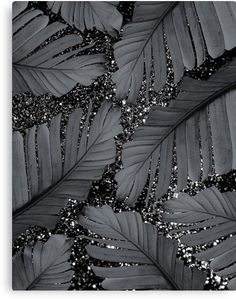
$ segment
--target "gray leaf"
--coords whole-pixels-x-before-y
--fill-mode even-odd
[[[87,195],[93,181],[101,179],[105,166],[114,162],[116,151],[114,136],[118,135],[121,131],[120,121],[120,110],[105,102],[97,113],[91,124],[89,132],[87,132],[88,123],[81,131],[83,138],[78,139],[80,128],[80,120],[82,113],[81,109],[78,109],[71,114],[68,121],[66,132],[66,143],[64,164],[62,166],[60,139],[60,115],[55,117],[52,121],[49,130],[46,124],[40,125],[37,129],[33,128],[27,131],[25,141],[21,133],[17,132],[13,134],[13,238],[15,238],[27,228],[32,225],[44,226],[52,229],[58,220],[58,213],[60,208],[64,206],[69,198],[81,201],[86,200]],[[82,142],[83,152],[78,157],[78,152],[80,152],[80,142]],[[64,165],[64,173],[61,171]],[[86,135],[82,134],[86,131]],[[26,150],[24,154],[24,146]]]
[[[46,40],[59,31],[67,27],[64,24],[57,22],[52,23],[48,25],[49,19],[38,10],[29,10],[17,16],[13,21],[13,94],[30,91],[36,95],[41,95],[49,92],[58,97],[62,96],[68,92],[78,83],[87,86],[91,84],[96,78],[104,73],[104,59],[102,54],[76,56],[72,56],[80,52],[84,48],[67,52],[63,52],[73,46],[81,44],[82,40],[78,35],[70,34],[59,38],[41,47]]]
[[[193,268],[189,268],[180,260],[176,258],[177,248],[177,242],[159,235],[156,226],[143,222],[139,213],[133,212],[123,212],[115,214],[109,206],[103,206],[102,208],[86,207],[84,211],[84,215],[80,216],[79,221],[82,226],[101,236],[101,238],[89,238],[107,246],[103,247],[88,244],[87,249],[88,253],[91,257],[105,261],[125,263],[137,263],[137,265],[118,267],[94,267],[92,268],[96,275],[106,278],[101,285],[106,289],[113,290],[140,289],[203,289],[206,277],[205,273]]]
[[[236,37],[234,29],[236,26],[236,21],[234,13],[236,4],[232,2],[169,2],[159,1],[147,2],[137,1],[135,4],[132,23],[125,25],[122,36],[122,40],[117,42],[114,47],[114,55],[119,68],[113,76],[113,80],[117,87],[117,98],[122,99],[128,96],[128,102],[135,104],[145,72],[147,84],[147,91],[151,80],[150,72],[153,70],[155,74],[154,79],[154,87],[156,91],[160,90],[165,84],[167,77],[166,60],[165,41],[163,37],[165,35],[167,46],[169,49],[173,66],[175,83],[179,82],[183,75],[185,68],[190,70],[197,66],[201,65],[206,59],[207,53],[214,58],[221,56],[225,50],[232,50],[236,45]]]
[[[72,239],[68,240],[65,235],[52,235],[47,242],[37,241],[35,245],[27,245],[24,250],[23,254],[16,254],[13,258],[13,290],[67,290],[70,285],[70,281],[72,278],[73,272],[68,261],[70,257],[73,241]]]
[[[194,246],[208,243],[227,236],[232,233],[236,233],[236,192],[232,192],[220,193],[215,187],[211,187],[202,191],[195,196],[191,197],[184,193],[180,193],[177,199],[170,200],[164,204],[165,210],[170,213],[164,213],[163,220],[165,221],[184,224],[189,224],[178,231],[191,230],[189,231],[205,228],[204,230],[201,230],[196,233],[184,235],[180,240],[189,246]],[[220,243],[210,248],[195,254],[198,259],[205,261],[211,261],[210,264],[211,269],[214,270],[217,275],[224,277],[229,277],[236,274],[235,264],[236,260],[236,235],[224,240]]]
[[[88,30],[92,30],[95,28],[100,31],[109,33],[114,36],[115,31],[120,31],[122,23],[122,16],[116,8],[114,2],[105,2],[101,1],[97,2],[93,1],[87,1],[83,2],[79,1],[73,1],[67,2],[59,1],[55,2],[51,1],[47,3],[49,8],[56,14],[60,12],[61,16],[66,22],[72,26],[74,26],[83,32],[86,28]]]
[[[198,81],[185,76],[180,86],[180,91],[177,97],[171,101],[167,108],[159,107],[152,107],[145,125],[137,128],[133,136],[133,140],[126,143],[123,148],[122,158],[123,168],[116,175],[116,179],[118,183],[117,195],[121,199],[128,197],[128,205],[134,205],[140,193],[144,188],[149,176],[149,167],[151,171],[150,175],[153,181],[153,173],[157,171],[159,158],[160,162],[156,195],[157,198],[162,196],[166,193],[170,183],[171,162],[173,154],[173,142],[166,142],[174,132],[176,145],[178,174],[178,191],[184,188],[188,177],[194,181],[205,180],[212,171],[213,155],[214,153],[214,163],[216,172],[220,175],[224,174],[235,168],[236,148],[235,144],[236,138],[235,120],[236,108],[235,102],[236,92],[235,87],[236,65],[236,59],[223,67],[206,81]],[[203,171],[201,171],[201,152],[203,157]],[[158,154],[153,154],[159,150]],[[152,165],[156,165],[154,170]]]

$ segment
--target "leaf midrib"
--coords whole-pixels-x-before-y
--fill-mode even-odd
[[[17,68],[21,69],[19,68],[26,69],[32,69],[38,71],[52,71],[50,72],[59,71],[61,72],[66,71],[75,71],[78,69],[65,69],[67,68],[60,69],[52,67],[50,68],[41,67],[35,66],[25,65],[21,64],[13,63],[13,68],[14,66],[17,70]]]
[[[223,215],[223,216],[219,214],[215,214],[207,211],[203,211],[199,209],[193,209],[195,210],[187,209],[186,208],[186,212],[192,212],[201,213],[213,216],[213,217],[217,218],[220,217],[218,218],[223,218],[233,222],[236,222],[236,219],[234,218],[230,218],[229,216]]]
[[[216,92],[211,95],[204,100],[186,113],[175,123],[175,125],[170,128],[167,132],[153,148],[150,152],[142,162],[139,167],[138,167],[136,172],[139,172],[140,170],[153,153],[163,142],[176,128],[198,111],[202,109],[204,106],[208,105],[212,102],[217,98],[223,94],[227,91],[236,86],[236,81],[234,82],[232,82],[228,85]]]

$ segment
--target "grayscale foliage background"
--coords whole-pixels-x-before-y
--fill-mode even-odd
[[[12,129],[12,210],[13,234],[12,285],[14,290],[227,290],[236,289],[236,111],[236,5],[234,1],[196,2],[159,1],[145,2],[78,1],[62,2],[15,1],[12,10]]]

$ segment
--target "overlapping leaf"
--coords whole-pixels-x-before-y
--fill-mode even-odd
[[[125,25],[122,40],[116,43],[114,47],[114,53],[119,69],[113,76],[113,80],[117,86],[117,97],[121,99],[128,95],[128,102],[135,103],[140,89],[144,74],[146,75],[147,85],[147,90],[151,80],[151,71],[154,71],[154,90],[160,90],[166,82],[167,72],[166,45],[169,49],[173,66],[175,84],[182,78],[185,67],[191,69],[202,64],[208,52],[211,57],[216,58],[223,54],[225,50],[230,50],[236,46],[236,37],[234,29],[236,25],[236,6],[235,2],[209,2],[211,1],[201,2],[197,1],[193,2],[166,2],[159,1],[147,2],[137,1],[135,5],[132,23]]]
[[[101,179],[105,166],[114,162],[116,150],[115,146],[114,137],[121,132],[121,127],[119,123],[120,114],[120,110],[105,102],[100,109],[93,120],[89,130],[89,122],[90,110],[84,124],[84,128],[80,131],[80,123],[82,115],[82,109],[77,109],[70,115],[66,130],[66,135],[64,163],[62,163],[62,152],[60,136],[60,121],[61,115],[56,116],[51,122],[49,130],[46,124],[41,125],[36,128],[35,126],[26,131],[25,137],[19,132],[13,132],[13,237],[16,237],[28,227],[32,225],[39,225],[51,228],[55,225],[58,219],[57,215],[61,207],[65,205],[69,197],[80,201],[85,200],[91,186],[92,181]]]
[[[181,190],[185,187],[188,176],[192,181],[197,181],[206,179],[208,175],[212,173],[213,159],[214,153],[214,164],[216,173],[222,175],[236,168],[236,129],[235,125],[236,105],[236,93],[235,89],[236,81],[236,58],[233,61],[221,69],[206,81],[200,81],[185,77],[180,87],[181,90],[176,99],[172,100],[167,108],[159,107],[153,107],[150,112],[149,116],[145,125],[138,128],[134,134],[133,140],[124,145],[122,157],[123,169],[117,173],[116,178],[118,185],[117,194],[121,200],[128,196],[128,204],[133,205],[144,187],[149,176],[149,185],[148,196],[159,164],[158,182],[156,190],[156,197],[159,198],[165,194],[170,184],[174,141],[176,147],[178,174],[178,183],[177,191]],[[203,171],[201,171],[201,164],[202,163]]]
[[[78,29],[84,32],[85,29],[90,30],[94,28],[103,32],[107,32],[113,35],[115,32],[120,30],[122,23],[122,16],[116,8],[115,2],[94,1],[72,1],[68,2],[58,1],[49,1],[48,6],[54,13],[58,13],[59,11],[63,19],[72,26],[74,26]]]
[[[70,257],[70,250],[74,240],[69,240],[63,235],[52,235],[47,242],[37,241],[35,245],[27,245],[24,250],[23,254],[18,254],[13,257],[13,290],[64,290],[68,289],[70,280],[72,279],[73,272],[68,261]]]
[[[102,237],[103,238],[91,238],[95,241],[106,246],[87,245],[87,250],[89,255],[100,260],[113,262],[130,263],[130,266],[116,267],[93,267],[94,274],[106,278],[101,285],[106,289],[114,289],[118,290],[131,289],[203,289],[206,277],[205,273],[200,271],[195,268],[190,268],[184,265],[183,261],[176,258],[177,249],[177,245],[176,241],[159,236],[155,226],[142,221],[140,214],[135,212],[124,212],[115,214],[109,206],[104,206],[101,208],[87,207],[84,212],[84,216],[81,215],[79,220],[81,225]]]
[[[193,197],[181,192],[177,199],[171,200],[165,203],[164,207],[170,214],[164,214],[163,219],[165,221],[184,224],[191,224],[179,230],[196,230],[206,228],[195,233],[184,235],[181,239],[182,242],[190,246],[206,244],[214,241],[222,237],[226,237],[230,234],[236,233],[236,192],[229,192],[221,193],[214,187],[204,190]],[[236,275],[236,235],[226,239],[219,244],[194,255],[199,259],[207,261],[211,260],[210,266],[219,276],[228,277]],[[233,281],[229,284],[232,285]]]
[[[59,22],[48,24],[49,20],[48,16],[42,14],[40,10],[31,9],[25,11],[17,16],[13,20],[13,87],[13,94],[30,91],[36,95],[41,95],[49,92],[58,97],[62,96],[68,92],[78,83],[86,86],[91,84],[96,78],[104,73],[104,59],[102,54],[76,56],[80,51],[85,49],[85,47],[79,50],[65,51],[69,48],[82,43],[82,38],[74,34],[69,34],[54,40],[49,43],[44,42],[61,30],[66,28],[67,26]],[[18,12],[17,5],[13,5],[13,17]],[[14,9],[17,10],[15,14]]]

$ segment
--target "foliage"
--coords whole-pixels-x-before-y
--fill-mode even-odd
[[[31,9],[24,12],[17,16],[13,20],[13,38],[12,42],[13,48],[13,94],[30,91],[36,95],[41,95],[49,92],[58,97],[62,96],[68,92],[78,83],[82,84],[86,86],[91,84],[97,77],[103,74],[105,70],[104,65],[104,59],[102,54],[75,56],[86,48],[77,49],[70,51],[65,51],[70,48],[81,44],[83,40],[79,35],[71,34],[53,40],[49,44],[45,42],[61,30],[64,30],[67,26],[64,24],[57,22],[49,24],[49,17],[44,15],[40,10]],[[13,11],[15,6],[13,4]]]
[[[214,187],[202,191],[194,197],[191,197],[184,193],[180,193],[177,199],[171,200],[165,203],[164,207],[170,214],[164,214],[163,220],[165,221],[186,224],[191,224],[179,230],[189,230],[187,231],[199,230],[197,233],[184,235],[184,236],[180,238],[181,242],[191,246],[206,244],[227,236],[236,233],[236,192],[226,192],[222,194]],[[217,245],[194,255],[201,260],[211,260],[210,266],[218,276],[229,277],[235,274],[236,266],[235,262],[236,258],[236,235],[229,237]]]
[[[116,152],[114,140],[114,136],[120,133],[121,129],[119,122],[120,113],[118,108],[113,108],[111,104],[104,102],[102,106],[96,115],[89,129],[89,125],[90,109],[88,112],[83,128],[80,133],[80,122],[83,114],[81,109],[77,109],[70,115],[66,130],[66,136],[64,161],[62,164],[62,151],[60,137],[60,121],[61,115],[56,116],[50,123],[50,128],[45,124],[28,129],[24,139],[20,132],[13,132],[13,237],[15,238],[28,227],[32,225],[38,225],[53,228],[59,219],[58,214],[59,210],[64,206],[69,198],[79,201],[85,201],[91,186],[92,181],[101,179],[105,167],[114,161]]]
[[[177,248],[177,242],[159,235],[155,226],[142,221],[140,214],[135,212],[124,212],[115,214],[109,206],[104,206],[100,208],[89,207],[85,209],[84,216],[80,216],[80,224],[95,233],[101,236],[101,238],[92,238],[92,240],[106,246],[104,247],[92,245],[87,246],[88,254],[94,258],[106,261],[125,263],[131,264],[130,266],[116,267],[93,267],[94,274],[106,278],[102,284],[105,289],[114,289],[118,290],[127,289],[191,289],[189,290],[203,289],[206,276],[204,272],[186,267],[183,262],[176,258]]]
[[[145,83],[148,99],[150,86],[159,92],[167,82],[167,60],[171,62],[173,69],[173,83],[178,84],[178,95],[172,99],[167,107],[157,105],[151,108],[146,123],[136,129],[132,140],[126,143],[122,150],[122,168],[115,176],[118,185],[117,198],[132,211],[115,213],[107,204],[100,208],[88,207],[78,215],[80,224],[89,232],[82,237],[91,241],[87,248],[88,254],[105,265],[91,267],[98,277],[106,278],[101,285],[106,289],[186,289],[190,290],[203,289],[207,274],[198,268],[187,266],[184,261],[178,258],[178,241],[174,240],[172,234],[187,231],[179,241],[190,246],[197,246],[196,259],[207,262],[214,273],[229,280],[228,289],[236,289],[236,263],[235,238],[236,200],[235,192],[220,193],[215,187],[207,189],[193,197],[181,192],[176,199],[170,200],[163,204],[165,211],[162,221],[184,224],[183,228],[173,229],[167,239],[156,225],[144,222],[140,213],[135,212],[135,203],[148,182],[146,208],[150,208],[148,200],[154,180],[158,178],[155,194],[156,202],[165,195],[171,184],[172,168],[177,167],[177,193],[185,188],[188,179],[199,182],[204,180],[213,173],[226,174],[236,167],[236,127],[235,123],[236,107],[235,96],[236,60],[234,56],[235,44],[236,6],[234,2],[135,2],[132,21],[122,27],[123,17],[117,2],[47,2],[42,10],[30,2],[13,2],[12,58],[13,96],[25,93],[27,97],[31,93],[37,96],[50,94],[55,101],[69,92],[78,84],[89,86],[106,72],[104,55],[96,52],[93,41],[87,43],[86,37],[97,30],[101,36],[111,35],[116,42],[114,46],[114,55],[118,68],[112,76],[118,102],[136,104],[141,85]],[[101,179],[106,168],[115,161],[117,150],[114,138],[122,132],[121,121],[121,109],[115,104],[105,100],[94,113],[92,99],[88,99],[88,109],[85,114],[82,108],[76,108],[65,121],[60,113],[49,122],[29,128],[24,132],[15,131],[12,138],[13,178],[13,240],[31,226],[42,226],[53,230],[58,222],[60,209],[65,207],[69,198],[78,204],[86,201],[93,182]],[[52,234],[47,241],[34,240],[13,256],[13,290],[29,290],[68,289],[73,273],[70,262],[73,240],[62,234]],[[221,57],[226,51],[231,51],[233,59],[206,80],[191,79],[185,71],[200,68],[209,57],[215,59]],[[120,266],[111,267],[104,262],[118,262]],[[203,244],[207,249],[199,250]],[[177,162],[172,161],[176,154]]]
[[[152,108],[144,126],[140,126],[135,132],[132,140],[124,145],[122,156],[123,168],[116,176],[118,184],[118,189],[117,193],[119,198],[123,199],[128,196],[128,204],[133,205],[136,201],[140,193],[143,189],[149,175],[149,188],[148,195],[159,164],[158,183],[156,190],[156,197],[157,199],[165,194],[170,184],[174,143],[176,148],[178,172],[178,182],[177,191],[181,190],[185,187],[188,177],[193,181],[205,180],[208,175],[212,173],[213,159],[214,153],[214,165],[216,173],[220,175],[228,172],[235,168],[236,164],[236,134],[234,118],[236,108],[235,99],[235,91],[236,61],[235,59],[213,75],[206,81],[199,81],[188,77],[184,77],[182,83],[179,87],[180,91],[177,97],[171,101],[167,108],[157,106]],[[201,155],[203,160],[202,172],[201,170]]]
[[[233,49],[236,45],[236,39],[234,29],[236,24],[235,13],[235,3],[231,2],[181,2],[173,1],[167,2],[161,1],[145,2],[139,1],[135,5],[132,23],[125,25],[121,41],[117,42],[114,47],[114,55],[119,68],[117,72],[113,75],[113,79],[117,86],[117,96],[120,100],[128,95],[128,102],[135,103],[145,73],[147,84],[147,90],[150,85],[152,79],[151,72],[154,71],[154,89],[159,91],[164,85],[167,78],[167,68],[166,47],[170,52],[173,66],[174,76],[174,82],[177,83],[181,80],[185,68],[191,70],[195,67],[201,65],[205,60],[208,52],[212,58],[216,58],[222,55],[224,51]]]
[[[116,31],[120,31],[122,23],[122,16],[116,8],[115,6],[115,2],[97,2],[93,1],[89,2],[83,1],[72,1],[68,3],[67,2],[59,1],[54,2],[49,0],[48,7],[55,13],[61,12],[60,13],[64,20],[72,26],[74,26],[84,33],[85,29],[90,30],[94,28],[101,31],[106,31],[112,35],[114,35]]]
[[[65,290],[69,287],[69,283],[72,277],[73,272],[68,261],[70,256],[70,252],[73,241],[71,240],[67,240],[65,236],[61,235],[52,235],[46,243],[39,241],[37,241],[35,245],[29,245],[25,247],[23,254],[18,254],[13,257],[13,290]]]

